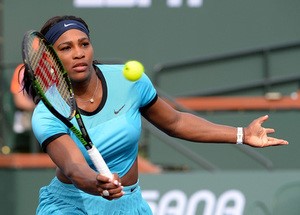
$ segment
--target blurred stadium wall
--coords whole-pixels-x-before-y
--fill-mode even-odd
[[[300,0],[273,0],[255,1],[179,0],[153,1],[149,0],[88,0],[51,1],[41,0],[1,0],[0,35],[1,89],[0,93],[1,109],[0,117],[1,133],[0,146],[13,147],[15,138],[12,128],[12,120],[14,109],[9,90],[10,80],[15,66],[21,62],[21,43],[24,32],[31,29],[39,29],[48,18],[57,15],[76,15],[85,19],[90,26],[91,36],[95,51],[95,58],[104,62],[123,62],[133,58],[144,63],[148,75],[154,80],[161,66],[192,61],[196,59],[215,59],[221,56],[249,53],[259,50],[258,54],[248,55],[244,58],[233,58],[194,66],[174,68],[173,72],[162,75],[156,85],[170,96],[189,96],[199,92],[221,88],[227,89],[234,85],[246,86],[254,81],[283,79],[295,76],[295,82],[290,81],[283,84],[269,86],[267,91],[278,92],[284,96],[295,95],[299,88],[300,51],[298,45],[300,41],[299,14]],[[143,136],[141,144],[150,160],[166,169],[165,173],[158,175],[141,175],[141,184],[144,189],[144,195],[156,214],[192,215],[197,214],[277,214],[298,214],[299,196],[288,190],[296,190],[299,183],[300,166],[299,157],[299,109],[284,110],[202,111],[196,113],[214,121],[239,126],[245,126],[253,119],[264,114],[272,116],[265,126],[276,128],[276,136],[284,138],[290,142],[289,146],[263,149],[239,148],[234,146],[197,144],[171,140],[146,132]],[[52,168],[22,168],[13,166],[9,168],[5,167],[0,168],[1,190],[0,204],[1,214],[33,214],[37,203],[39,187],[48,183],[54,173]],[[263,86],[225,94],[243,96],[265,96],[266,90]],[[289,212],[283,212],[278,209],[282,201],[292,203],[279,208],[290,208]],[[295,43],[295,47],[281,49],[277,52],[268,51],[270,47],[289,47]],[[174,141],[175,148],[165,142]],[[181,145],[189,146],[182,150]],[[283,192],[285,196],[278,195]]]

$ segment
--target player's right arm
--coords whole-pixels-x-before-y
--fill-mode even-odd
[[[70,183],[74,184],[77,188],[83,191],[93,195],[102,195],[103,190],[109,190],[110,196],[106,199],[112,199],[121,197],[123,195],[122,188],[119,183],[117,186],[115,180],[120,181],[119,177],[115,173],[113,181],[108,178],[104,176],[99,177],[97,172],[96,172],[89,166],[84,157],[82,153],[77,146],[68,134],[58,137],[48,144],[46,149],[47,153],[53,161],[58,167],[57,174],[58,179],[65,183]]]

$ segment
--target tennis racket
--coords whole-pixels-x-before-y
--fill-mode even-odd
[[[94,165],[99,173],[111,178],[114,177],[113,176],[103,158],[97,148],[93,144],[84,125],[81,115],[78,109],[74,95],[69,77],[51,44],[49,44],[42,34],[36,31],[32,30],[25,33],[22,44],[22,52],[24,64],[32,76],[33,84],[34,88],[49,111],[66,125],[77,137],[86,149]],[[79,129],[72,124],[70,120],[75,117],[79,127]]]

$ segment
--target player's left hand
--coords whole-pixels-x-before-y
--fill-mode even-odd
[[[287,145],[288,143],[286,140],[274,138],[275,137],[269,137],[268,135],[275,132],[276,131],[272,128],[266,128],[262,127],[262,124],[270,117],[267,115],[260,117],[251,122],[248,127],[244,128],[244,143],[249,145],[253,147],[260,147],[260,148],[264,147],[280,145]]]

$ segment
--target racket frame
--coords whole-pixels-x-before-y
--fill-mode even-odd
[[[67,126],[75,135],[86,149],[94,165],[99,173],[104,175],[110,178],[114,177],[113,176],[104,160],[99,151],[93,144],[89,136],[84,124],[75,99],[73,91],[71,82],[66,71],[63,66],[60,60],[52,46],[40,32],[33,30],[31,30],[25,33],[22,44],[22,51],[23,61],[25,65],[27,70],[31,73],[32,77],[33,85],[36,92],[39,96],[42,101],[50,112]],[[55,62],[58,66],[59,70],[63,75],[64,80],[68,86],[68,90],[70,94],[70,104],[71,112],[70,116],[66,118],[59,113],[53,106],[48,99],[46,95],[38,81],[34,70],[30,62],[28,52],[28,46],[29,40],[28,38],[33,36],[36,37],[43,43],[49,52],[54,58]],[[79,126],[79,129],[73,125],[70,121],[74,116]]]

